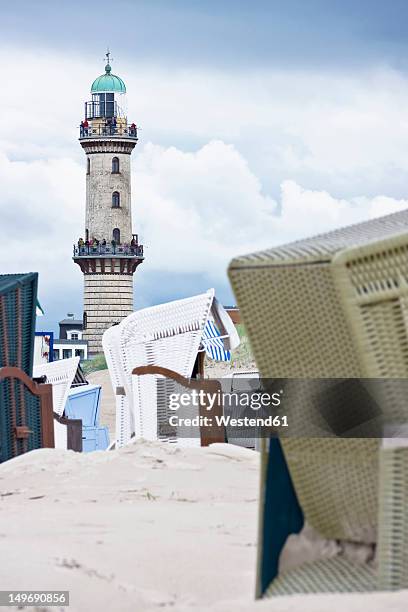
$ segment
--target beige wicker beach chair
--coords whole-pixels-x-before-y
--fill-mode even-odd
[[[368,378],[405,379],[408,374],[408,212],[405,211],[277,248],[236,258],[230,264],[229,275],[262,378]],[[263,533],[266,525],[273,520],[265,508],[267,448],[264,444],[257,596],[288,593],[362,591],[408,587],[408,448],[396,439],[394,446],[380,450],[381,440],[358,437],[345,439],[324,437],[323,429],[316,425],[313,438],[289,437],[282,440],[282,447],[297,496],[307,522],[326,539],[375,545],[377,549],[377,565],[357,564],[341,556],[309,564],[280,575],[269,585],[265,584]],[[386,421],[399,424],[408,422],[408,402],[401,395],[402,386],[391,380],[387,390]],[[294,416],[291,431],[299,436],[311,434],[309,405],[299,401],[294,394],[288,417]]]

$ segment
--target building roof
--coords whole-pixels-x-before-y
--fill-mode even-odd
[[[32,282],[37,275],[39,274],[35,273],[24,273],[20,274],[0,274],[0,293],[2,293],[10,290],[10,288],[14,288],[16,284],[22,285],[27,282]]]
[[[84,322],[80,319],[64,319],[59,322],[60,325],[77,325],[82,327],[83,323]]]
[[[79,345],[77,344],[83,345],[87,345],[87,341],[85,340],[80,340],[56,339],[53,343],[54,348],[58,345]]]
[[[111,67],[109,63],[105,67],[105,74],[102,75],[96,78],[92,84],[91,89],[91,93],[113,92],[126,93],[126,87],[124,81],[119,77],[117,75],[111,74]]]

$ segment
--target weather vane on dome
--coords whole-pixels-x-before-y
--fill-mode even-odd
[[[110,57],[111,53],[109,47],[107,47],[107,51],[105,55],[104,61],[106,61],[107,65],[110,65],[110,62],[113,61],[113,58]]]
[[[110,62],[114,59],[110,57],[111,53],[109,49],[109,47],[107,47],[107,51],[105,55],[104,61],[106,61],[105,69],[105,73],[110,74],[111,70],[111,67]]]

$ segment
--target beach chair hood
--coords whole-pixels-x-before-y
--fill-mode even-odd
[[[79,356],[60,360],[49,363],[45,363],[34,366],[33,373],[34,377],[46,376],[47,380],[46,382],[52,384],[53,388],[53,411],[59,416],[63,415],[69,392],[77,372],[79,365],[80,359]]]

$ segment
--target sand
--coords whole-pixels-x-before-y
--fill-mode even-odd
[[[115,438],[115,415],[116,411],[115,404],[115,398],[108,370],[106,369],[93,372],[87,375],[88,382],[92,384],[96,384],[101,386],[100,415],[100,424],[108,426],[110,434],[111,440]]]
[[[255,572],[259,455],[255,452],[230,445],[217,445],[204,449],[182,449],[174,446],[140,441],[118,451],[78,454],[71,451],[44,449],[29,453],[0,465],[0,539],[1,553],[0,580],[2,589],[62,589],[70,591],[70,611],[138,611],[162,609],[224,612],[239,611],[313,612],[402,611],[408,608],[408,592],[387,594],[286,597],[255,603],[253,599]]]

